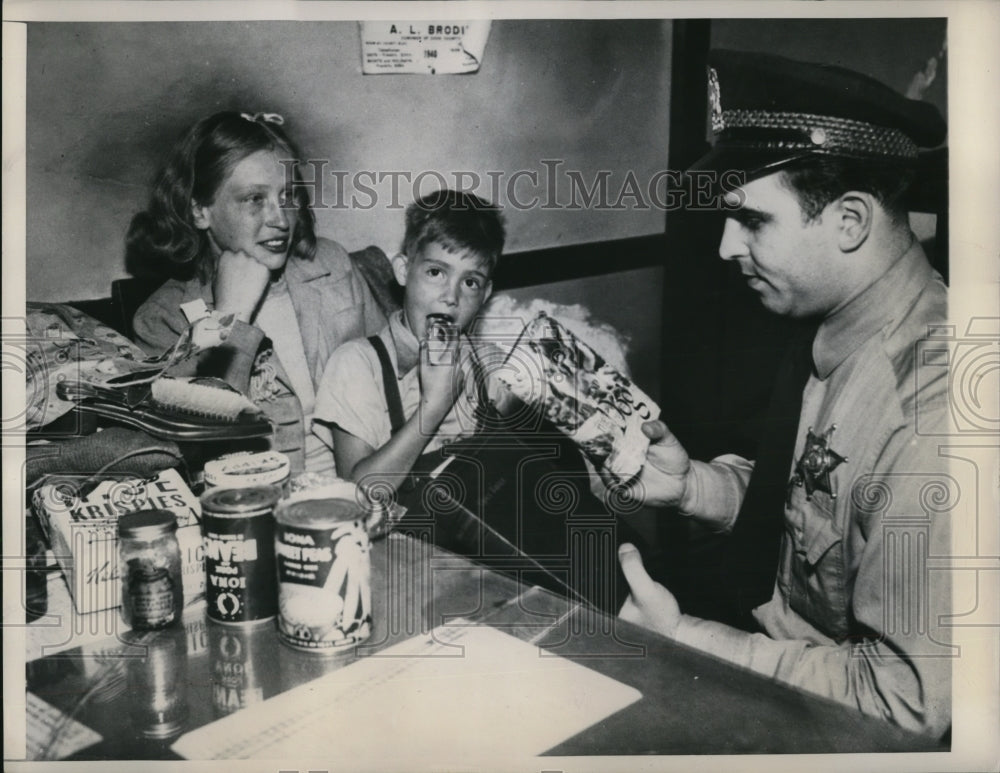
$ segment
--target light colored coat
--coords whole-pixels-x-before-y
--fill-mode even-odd
[[[285,270],[291,300],[295,311],[307,363],[314,387],[318,386],[328,359],[334,350],[348,340],[377,333],[387,321],[364,279],[343,247],[332,240],[317,239],[317,251],[312,261],[290,257]],[[174,344],[188,325],[180,305],[201,298],[211,310],[214,303],[212,286],[194,278],[186,281],[168,279],[138,310],[134,318],[135,341],[150,355],[160,354]],[[254,360],[265,334],[253,325],[237,323],[221,351],[207,352],[192,366],[177,375],[210,375],[222,378],[244,393],[248,392]],[[280,352],[270,359],[280,391],[262,405],[276,427],[272,447],[289,455],[293,472],[303,470],[305,431],[301,405],[280,362]]]

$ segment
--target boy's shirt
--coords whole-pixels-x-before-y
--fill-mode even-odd
[[[314,419],[333,424],[378,450],[391,439],[391,424],[379,357],[368,339],[356,339],[341,346],[330,356],[317,392]],[[419,342],[402,320],[402,311],[397,311],[390,316],[388,325],[378,333],[386,347],[396,375],[404,417],[408,420],[416,411],[420,401],[419,366],[414,366],[406,373],[399,375],[399,361],[418,362]],[[471,363],[471,342],[463,334],[460,352],[461,381],[456,376],[456,388],[463,387],[454,405],[427,444],[424,453],[434,451],[449,442],[475,434],[477,394]]]

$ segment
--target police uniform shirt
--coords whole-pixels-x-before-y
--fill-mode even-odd
[[[773,597],[753,612],[766,635],[745,633],[719,623],[683,616],[676,634],[678,640],[787,683],[830,697],[910,729],[940,735],[950,723],[950,655],[947,632],[937,624],[949,607],[948,572],[927,571],[930,557],[949,555],[948,503],[957,497],[934,438],[947,428],[947,377],[942,368],[929,372],[921,365],[921,340],[946,317],[946,289],[916,242],[877,282],[821,323],[812,348],[816,370],[805,388],[784,516],[785,528]],[[753,465],[730,455],[706,464],[695,462],[696,482],[684,499],[683,510],[710,516],[721,529],[731,527]]]

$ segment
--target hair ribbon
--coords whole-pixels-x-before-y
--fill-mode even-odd
[[[262,122],[271,123],[280,126],[284,124],[284,120],[283,116],[277,113],[262,113],[258,112],[253,114],[247,113],[240,113],[241,117],[250,122]]]

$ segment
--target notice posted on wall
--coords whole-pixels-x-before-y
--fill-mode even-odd
[[[362,55],[362,73],[369,74],[415,73],[420,74],[451,74],[474,73],[480,68],[492,22],[477,20],[455,21],[417,21],[407,22],[365,21],[360,23]]]

